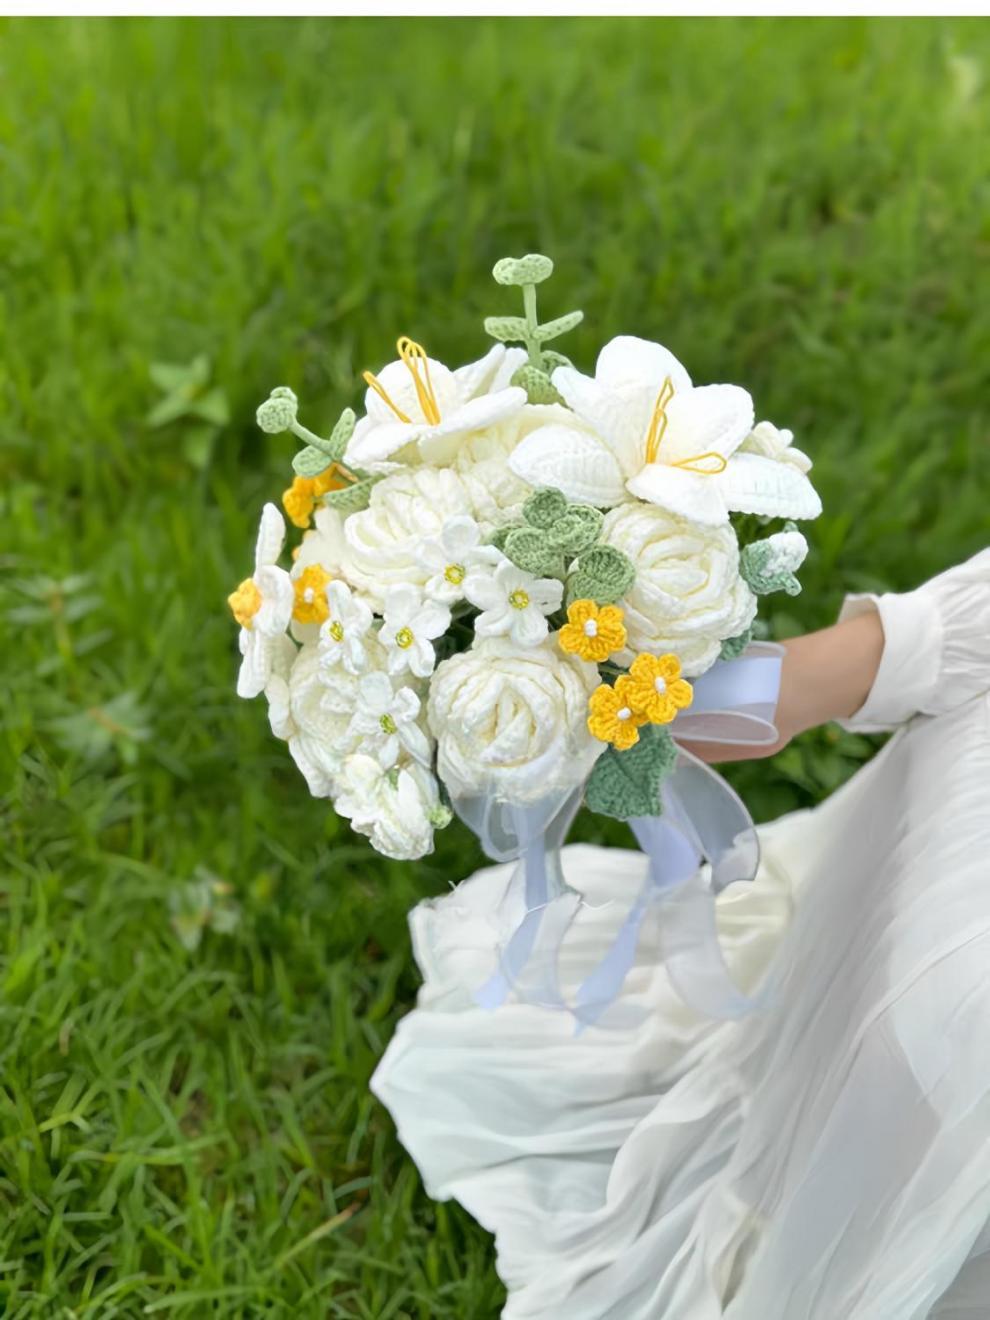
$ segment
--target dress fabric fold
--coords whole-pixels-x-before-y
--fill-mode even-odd
[[[495,960],[506,866],[487,867],[439,899],[420,903],[409,916],[415,956],[424,979],[416,1008],[401,1021],[371,1082],[434,1199],[457,1199],[495,1238],[498,1270],[508,1289],[505,1320],[943,1320],[984,1320],[990,1313],[990,689],[990,551],[912,594],[866,602],[891,619],[884,670],[894,682],[909,662],[889,649],[911,645],[930,689],[915,696],[921,707],[858,774],[821,805],[759,827],[762,861],[755,884],[730,886],[716,901],[720,939],[733,978],[746,992],[767,991],[766,1007],[736,1022],[705,1019],[686,1008],[651,955],[656,933],[646,930],[621,994],[648,1011],[630,1030],[591,1029],[576,1037],[564,1014],[512,1001],[489,1013],[471,998],[481,968]],[[585,897],[560,955],[562,984],[574,979],[607,947],[643,880],[647,859],[639,852],[573,845],[562,851],[566,879]],[[899,695],[873,692],[864,722],[882,728]],[[919,629],[906,624],[914,596]]]

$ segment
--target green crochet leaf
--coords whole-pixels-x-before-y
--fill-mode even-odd
[[[550,487],[540,487],[528,497],[523,506],[522,513],[526,522],[532,526],[549,531],[554,525],[568,510],[567,500],[560,490]]]
[[[753,630],[751,626],[736,636],[722,641],[720,653],[720,660],[731,660],[740,656],[753,637]]]
[[[513,316],[493,316],[485,318],[484,327],[487,334],[500,342],[521,341],[525,339],[527,332],[527,323],[523,317]]]
[[[568,580],[567,600],[591,599],[600,605],[613,603],[625,595],[635,579],[635,569],[631,559],[615,547],[598,545],[582,554]]]
[[[573,364],[570,359],[563,354],[551,349],[544,349],[541,354],[545,370],[550,374],[556,367],[563,366],[572,366]]]
[[[642,816],[654,816],[662,814],[660,790],[664,780],[673,769],[677,756],[677,749],[668,731],[652,724],[641,729],[638,744],[621,752],[611,746],[600,756],[591,773],[585,791],[586,804],[593,811],[621,820]]]
[[[574,505],[568,508],[553,524],[547,532],[548,541],[550,545],[564,554],[573,557],[590,548],[599,538],[604,520],[604,515],[600,510],[587,506]]]
[[[340,461],[343,457],[356,425],[356,415],[352,409],[346,407],[341,414],[330,436],[326,449],[333,461]]]
[[[519,525],[508,525],[497,529],[492,534],[490,543],[497,549],[504,552],[506,541],[510,533],[517,529]]]
[[[537,326],[535,330],[534,336],[538,342],[543,343],[554,339],[576,327],[583,319],[584,315],[583,311],[577,310]]]
[[[322,497],[322,502],[325,506],[336,510],[345,515],[363,510],[368,507],[371,491],[381,478],[380,476],[370,476],[336,491],[330,492]]]
[[[563,577],[564,564],[562,555],[548,544],[546,532],[536,527],[514,528],[506,537],[502,548],[507,557],[520,568],[539,577]]]
[[[521,258],[505,258],[498,261],[493,268],[493,276],[499,284],[522,286],[528,284],[537,284],[549,278],[553,271],[553,262],[550,258],[540,254],[529,254]]]
[[[309,445],[297,452],[292,459],[292,467],[297,474],[303,477],[312,478],[323,472],[331,465],[331,461],[324,450],[315,446]]]
[[[517,369],[512,375],[510,383],[526,390],[528,402],[534,404],[563,403],[563,398],[552,384],[548,373],[530,363],[526,363]]]

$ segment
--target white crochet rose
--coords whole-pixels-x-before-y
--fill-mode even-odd
[[[587,731],[587,699],[599,682],[597,667],[561,652],[552,640],[524,650],[502,636],[478,641],[472,650],[454,655],[437,667],[430,687],[428,721],[438,744],[438,773],[452,794],[493,793],[508,802],[525,803],[583,782],[604,746]]]
[[[384,855],[399,860],[417,860],[432,851],[434,826],[445,824],[450,818],[449,810],[440,804],[438,784],[430,771],[412,761],[398,770],[384,771],[376,758],[361,753],[346,757],[337,780],[338,794],[334,803],[336,813],[349,819],[354,830],[367,836],[375,849]]]
[[[696,524],[650,504],[624,504],[606,514],[601,541],[622,551],[632,560],[637,575],[627,595],[618,603],[624,610],[629,646],[618,655],[619,663],[629,663],[637,652],[674,653],[680,659],[684,673],[690,677],[702,674],[718,659],[722,641],[740,634],[753,622],[758,601],[740,575],[738,542],[732,527]]]
[[[369,507],[338,522],[317,516],[317,530],[320,535],[322,552],[334,562],[338,571],[380,614],[389,588],[409,582],[422,590],[433,573],[420,559],[419,548],[424,538],[439,536],[448,518],[473,514],[473,505],[461,477],[452,470],[417,466],[386,477],[372,489]],[[301,555],[309,549],[310,541],[304,541]]]
[[[313,797],[328,797],[335,789],[335,780],[346,756],[355,750],[358,737],[351,727],[353,714],[358,701],[359,679],[341,667],[330,670],[323,664],[317,643],[307,643],[300,648],[292,661],[271,678],[265,690],[269,703],[269,718],[274,734],[285,741]],[[374,638],[369,638],[366,653],[369,668],[380,669],[384,663],[384,651]]]

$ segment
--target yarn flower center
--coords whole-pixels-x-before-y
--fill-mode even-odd
[[[262,603],[261,592],[252,578],[243,580],[236,590],[228,596],[228,604],[235,619],[240,626],[247,629],[252,627],[251,621],[261,607]]]

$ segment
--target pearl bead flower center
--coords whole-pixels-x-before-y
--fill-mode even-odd
[[[617,711],[617,719],[621,721],[626,721],[631,717],[632,713],[631,708],[624,706]]]
[[[661,695],[665,694],[667,687],[667,683],[663,677],[658,676],[655,680],[654,685],[656,692]]]
[[[584,633],[587,637],[592,638],[596,637],[598,633],[598,627],[597,622],[593,619],[589,619],[584,623],[583,628]]]

